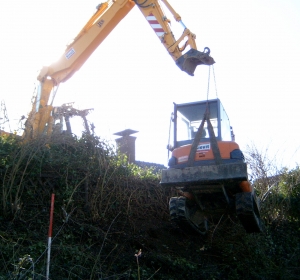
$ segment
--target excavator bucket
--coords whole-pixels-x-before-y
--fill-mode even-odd
[[[194,76],[194,72],[197,66],[200,65],[211,65],[215,63],[214,59],[210,56],[210,52],[209,48],[205,47],[204,52],[201,52],[195,49],[191,49],[186,53],[176,60],[176,63],[179,68],[183,71],[192,76]]]

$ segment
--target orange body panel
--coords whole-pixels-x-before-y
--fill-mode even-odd
[[[198,145],[197,151],[195,157],[195,161],[204,160],[212,160],[214,159],[213,152],[211,147],[210,142],[203,142]],[[221,158],[224,159],[230,159],[230,152],[231,152],[236,149],[239,149],[239,145],[235,142],[231,141],[218,141],[218,146],[221,154]],[[173,151],[172,154],[177,159],[177,163],[179,164],[186,163],[188,160],[189,155],[191,148],[192,145],[186,145],[178,148]],[[243,192],[251,192],[252,188],[250,182],[246,181],[239,182],[239,186]],[[187,197],[189,196],[185,195],[183,195]]]
[[[195,161],[204,160],[212,160],[214,159],[213,152],[211,147],[210,142],[203,142],[198,145],[197,151],[195,157]],[[218,146],[221,154],[221,158],[224,159],[230,159],[230,152],[236,149],[240,149],[237,143],[232,141],[218,141]],[[173,150],[172,155],[177,159],[177,163],[179,164],[187,162],[191,148],[192,145],[185,145]]]
[[[243,192],[251,192],[252,190],[252,189],[251,185],[249,181],[243,181],[239,183],[239,187],[241,188]]]

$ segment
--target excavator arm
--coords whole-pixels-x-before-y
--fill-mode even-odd
[[[130,11],[136,4],[157,35],[159,39],[180,69],[193,76],[195,68],[201,64],[210,65],[215,62],[209,55],[209,49],[201,53],[197,49],[195,40],[196,36],[188,29],[184,25],[180,17],[166,0],[161,0],[174,16],[175,20],[181,23],[184,28],[183,34],[176,40],[170,27],[170,21],[165,15],[159,3],[159,0],[108,0],[108,1],[98,5],[97,10],[78,34],[70,45],[68,45],[65,51],[58,61],[46,67],[42,68],[37,78],[39,82],[39,86],[35,100],[31,111],[25,124],[24,139],[31,139],[43,134],[51,135],[52,131],[53,121],[52,114],[54,97],[60,83],[65,82],[77,71],[78,71],[88,58],[110,33]],[[187,46],[189,46],[189,50],[184,53]],[[183,43],[182,47],[178,46]]]
[[[199,52],[195,43],[196,35],[186,28],[186,27],[182,21],[181,17],[166,0],[134,0],[134,1],[147,20],[162,43],[181,70],[192,76],[197,66],[202,64],[209,65],[214,64],[214,60],[209,55],[209,49],[205,47],[205,52]],[[170,27],[170,21],[163,12],[159,2],[163,2],[174,17],[174,19],[182,25],[184,29],[183,34],[176,40]],[[184,53],[185,49],[189,46],[189,51]],[[178,46],[183,43],[182,47]]]

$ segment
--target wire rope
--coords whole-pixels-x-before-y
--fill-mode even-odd
[[[209,66],[208,76],[207,91],[207,99],[206,99],[208,102],[210,87],[210,70],[211,66]]]
[[[217,89],[216,80],[215,76],[214,65],[212,65],[213,72],[214,84],[215,86],[216,96],[218,99],[218,94]]]

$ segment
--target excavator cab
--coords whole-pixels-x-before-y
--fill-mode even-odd
[[[236,160],[244,161],[243,155],[238,146],[233,140],[233,135],[228,116],[220,100],[218,99],[214,99],[210,100],[179,104],[174,103],[173,135],[172,156],[169,161],[169,167],[185,167],[190,153],[191,148],[198,130],[206,115],[207,112],[213,129],[213,135],[210,135],[208,128],[208,122],[204,122],[201,133],[199,137],[198,145],[195,157],[195,165],[207,164],[210,159],[210,163],[214,163],[214,159],[213,152],[211,148],[211,142],[213,136],[217,142],[221,149],[221,153],[223,156],[223,160],[233,159],[230,153],[233,152]]]
[[[213,127],[215,136],[217,140],[222,141],[231,141],[230,126],[229,119],[225,110],[219,99],[215,99],[213,100],[205,101],[181,104],[174,104],[174,110],[175,114],[174,123],[175,128],[174,131],[174,147],[176,148],[188,144],[192,144],[192,142],[202,121],[207,109],[209,111],[210,121]],[[200,142],[205,142],[209,141],[209,135],[207,125],[205,122]]]
[[[172,187],[178,192],[178,196],[171,198],[169,204],[170,216],[183,230],[195,231],[204,235],[224,214],[236,215],[247,232],[262,232],[262,224],[259,209],[259,204],[253,188],[248,180],[247,166],[243,154],[235,141],[227,114],[219,98],[203,101],[180,104],[174,104],[173,121],[173,138],[172,155],[169,160],[169,168],[162,171],[160,184],[164,187]]]

